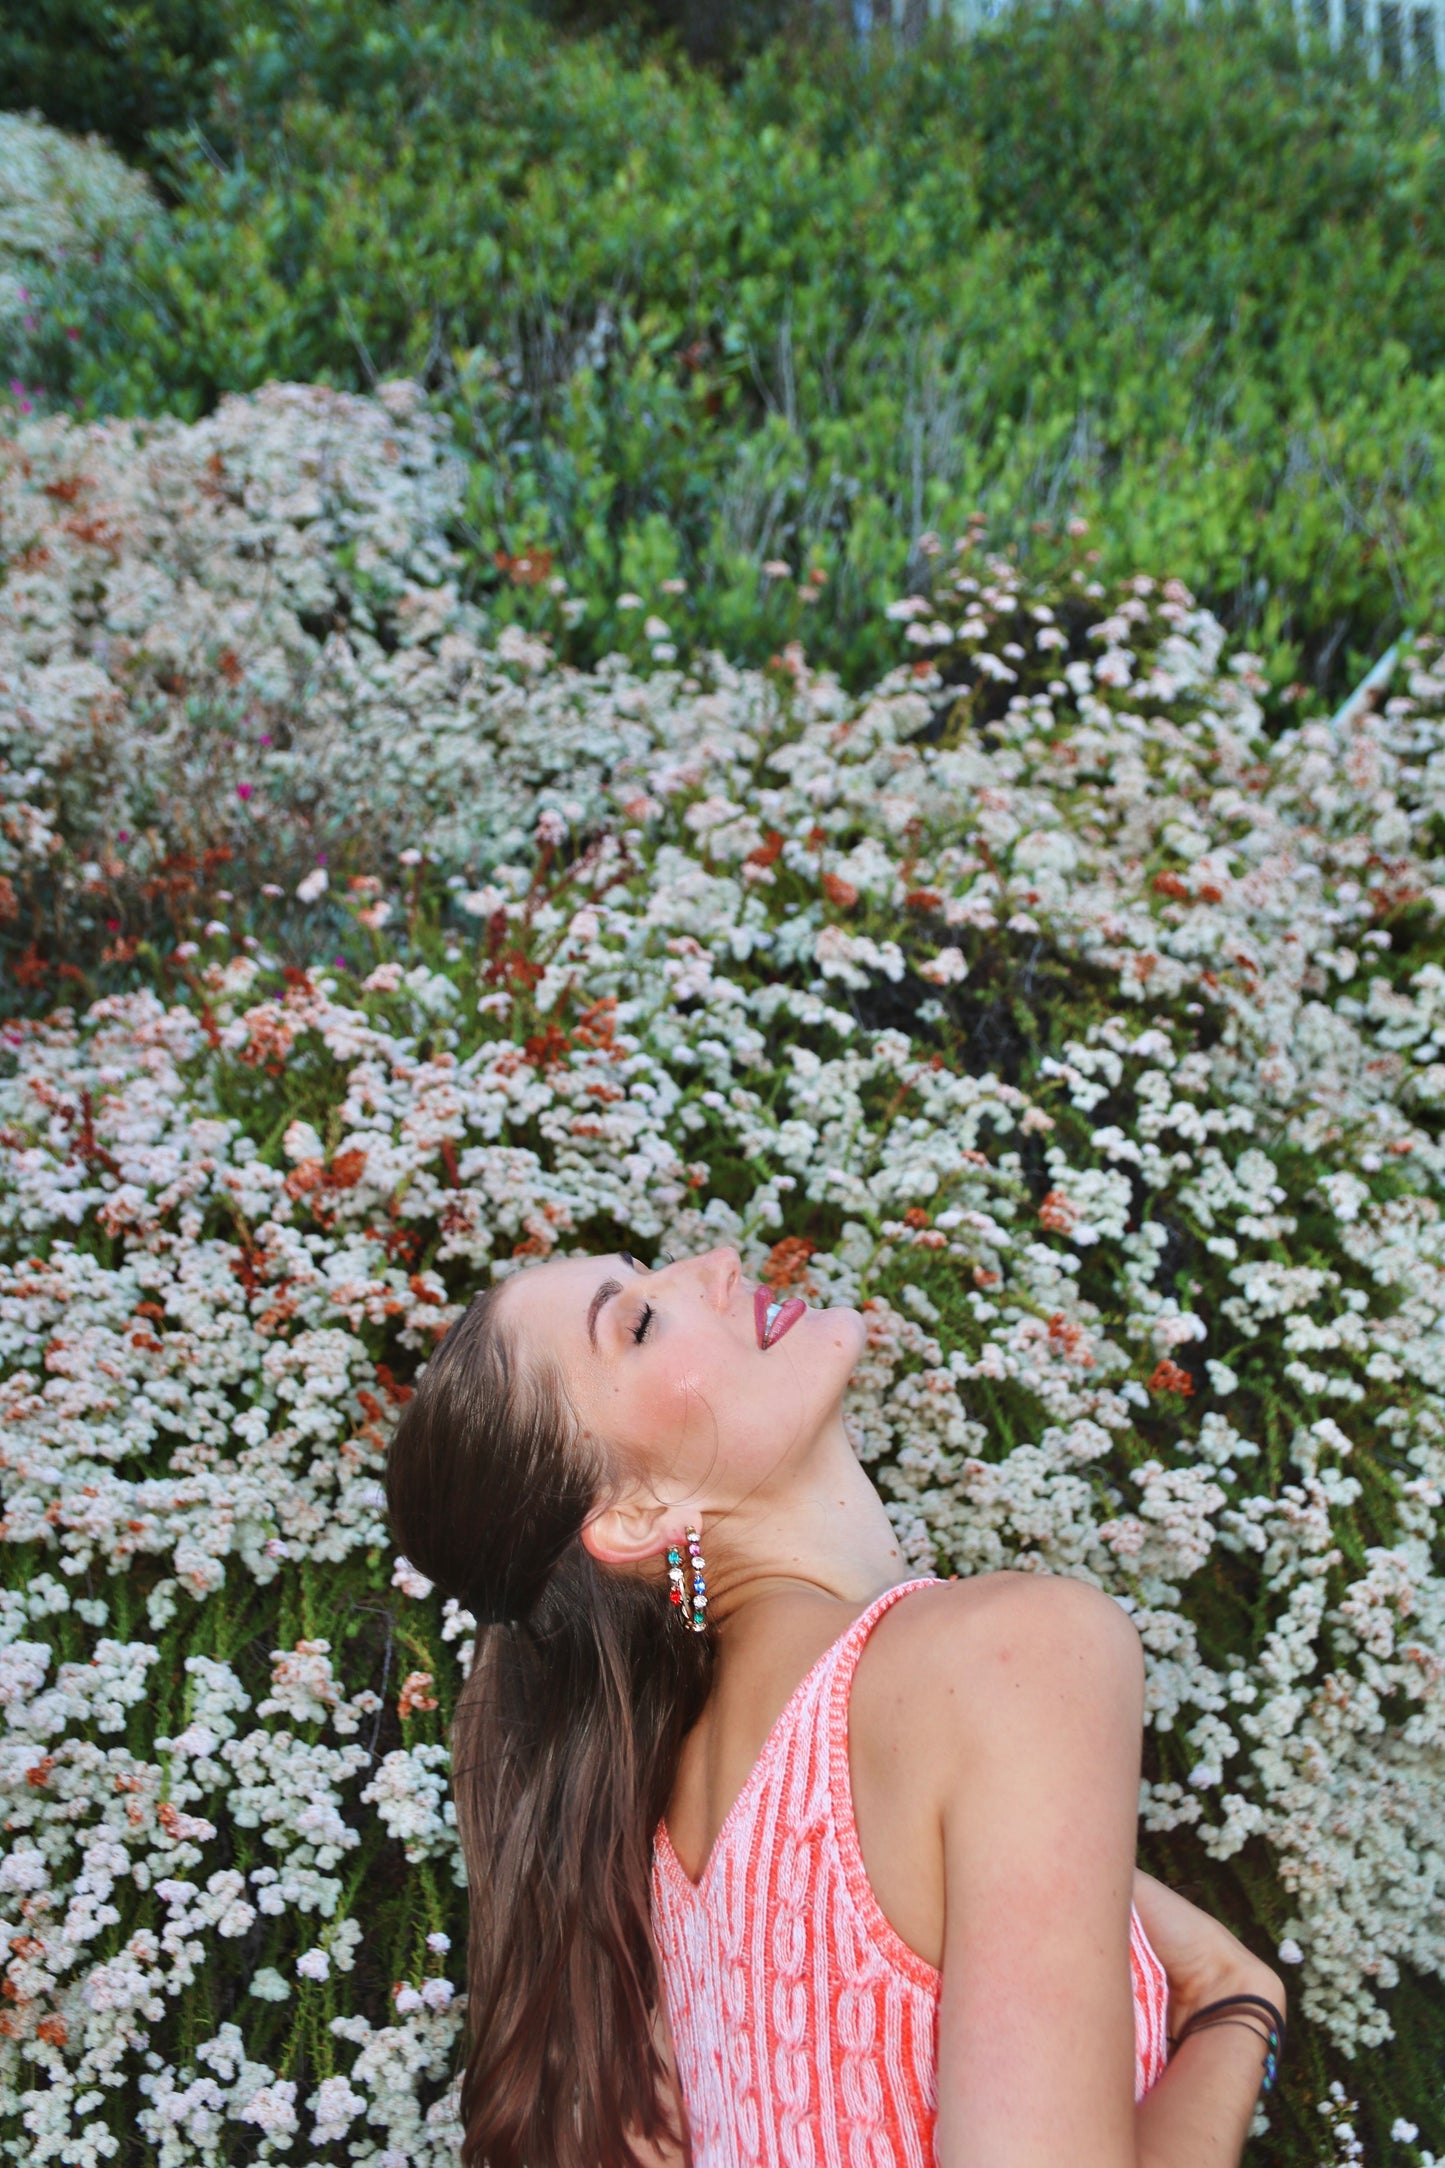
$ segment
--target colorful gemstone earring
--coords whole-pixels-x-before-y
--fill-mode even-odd
[[[679,1546],[670,1547],[667,1554],[670,1580],[669,1603],[676,1609],[684,1627],[694,1632],[703,1632],[706,1626],[707,1595],[704,1574],[705,1561],[701,1550],[698,1532],[689,1524],[685,1530],[685,1541],[688,1553],[692,1587],[690,1603],[684,1589],[684,1571]]]

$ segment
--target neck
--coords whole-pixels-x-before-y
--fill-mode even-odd
[[[754,1492],[705,1516],[701,1541],[707,1564],[710,1621],[720,1628],[775,1595],[806,1590],[826,1594],[858,1608],[911,1573],[877,1489],[856,1458],[840,1418],[821,1437],[805,1468],[787,1484]]]

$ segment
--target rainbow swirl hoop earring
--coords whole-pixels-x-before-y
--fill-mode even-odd
[[[679,1546],[670,1547],[667,1554],[670,1580],[670,1603],[686,1629],[699,1633],[705,1630],[707,1597],[704,1569],[705,1563],[697,1530],[689,1524],[685,1530],[685,1541],[689,1557],[692,1585],[690,1602],[684,1591],[684,1571]]]

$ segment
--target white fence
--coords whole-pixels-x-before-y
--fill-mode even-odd
[[[1441,107],[1445,111],[1445,0],[1273,0],[1292,18],[1303,54],[1318,46],[1354,57],[1372,79],[1385,75],[1432,79]],[[868,38],[875,30],[890,31],[906,40],[918,35],[928,20],[947,20],[965,35],[1028,0],[816,0],[842,14],[857,36]],[[1204,0],[1182,0],[1185,14],[1198,16]]]

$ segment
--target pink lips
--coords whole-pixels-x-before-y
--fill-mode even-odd
[[[791,1297],[785,1300],[777,1315],[771,1333],[767,1332],[767,1312],[773,1300],[773,1292],[763,1283],[755,1290],[754,1303],[756,1331],[759,1344],[763,1349],[770,1348],[807,1310],[808,1304],[800,1297]]]

